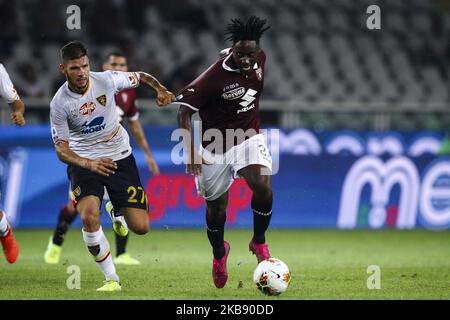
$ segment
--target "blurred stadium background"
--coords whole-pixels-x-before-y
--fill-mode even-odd
[[[155,74],[175,92],[215,60],[219,51],[228,45],[223,40],[223,29],[230,18],[247,16],[251,13],[267,18],[273,27],[264,37],[262,44],[268,55],[265,92],[262,107],[263,122],[287,128],[336,129],[425,129],[440,130],[447,129],[450,122],[448,84],[450,51],[449,37],[450,29],[449,2],[444,0],[400,0],[396,1],[352,0],[327,1],[323,0],[262,0],[255,2],[240,0],[221,1],[179,0],[128,0],[87,1],[27,0],[0,1],[0,58],[7,67],[28,107],[27,116],[29,124],[48,122],[48,101],[62,81],[58,68],[58,49],[67,41],[78,38],[88,45],[94,70],[100,68],[102,60],[108,51],[120,49],[129,57],[131,69],[147,70]],[[153,108],[142,108],[142,121],[150,124],[174,124],[173,108],[170,112],[152,112]],[[66,26],[66,7],[75,3],[81,8],[81,30],[68,30]],[[367,7],[377,3],[381,7],[382,30],[366,29]],[[139,93],[142,98],[149,97],[144,89]],[[143,106],[152,104],[143,100]],[[7,120],[3,112],[2,123]]]
[[[65,165],[58,161],[52,145],[49,124],[49,101],[64,80],[58,71],[59,49],[67,41],[76,39],[87,43],[91,61],[91,70],[98,71],[106,54],[114,49],[125,52],[131,70],[143,70],[153,74],[175,93],[217,59],[219,51],[230,45],[223,40],[223,30],[230,18],[258,15],[273,25],[260,42],[267,55],[265,86],[261,102],[261,119],[267,135],[277,173],[273,176],[274,212],[268,237],[271,250],[291,267],[294,279],[285,298],[448,298],[450,202],[450,147],[448,132],[450,125],[450,2],[446,0],[260,0],[256,1],[234,0],[132,0],[78,1],[54,0],[0,0],[0,61],[4,64],[26,105],[27,127],[17,128],[9,124],[9,110],[5,102],[0,102],[0,205],[17,231],[22,255],[18,264],[2,270],[3,298],[87,298],[86,291],[74,295],[65,289],[66,269],[52,269],[43,263],[42,256],[59,211],[67,200],[68,183]],[[210,278],[210,254],[204,231],[204,203],[196,194],[193,179],[184,174],[184,165],[175,165],[170,158],[172,147],[178,142],[169,140],[176,123],[176,107],[156,108],[151,91],[139,88],[140,118],[162,175],[154,177],[148,172],[142,152],[133,144],[142,180],[149,196],[153,239],[134,237],[130,242],[131,251],[142,253],[143,266],[136,272],[130,269],[123,270],[128,283],[136,281],[144,285],[128,288],[128,298],[261,298],[246,280],[241,294],[234,289],[252,273],[255,261],[245,250],[249,231],[232,230],[225,233],[236,243],[230,269],[231,279],[228,291],[211,290]],[[227,227],[251,229],[250,192],[242,180],[237,180],[231,188]],[[77,231],[68,241],[64,264],[77,263],[90,273],[83,285],[92,289],[100,275],[93,265]],[[366,289],[366,267],[377,262],[383,269],[383,291],[378,294]],[[367,7],[375,4],[381,8],[381,30],[366,29]],[[77,4],[81,10],[81,30],[67,30],[67,6]],[[364,229],[356,232],[308,231],[304,228],[337,229]],[[195,228],[199,230],[167,234],[163,232],[179,228]],[[45,276],[52,285],[44,286],[34,279]],[[405,232],[384,229],[431,229],[444,232],[421,230]],[[194,280],[187,284],[183,280],[187,269]],[[186,263],[183,267],[174,268],[181,256]],[[103,214],[103,226],[111,224]],[[365,229],[383,229],[379,234]],[[154,270],[161,270],[156,279]]]

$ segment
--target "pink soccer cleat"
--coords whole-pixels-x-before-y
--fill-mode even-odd
[[[213,258],[213,262],[212,275],[214,283],[217,288],[223,288],[225,285],[227,281],[228,277],[226,264],[227,262],[227,258],[230,250],[230,246],[228,242],[224,240],[225,254],[221,259],[217,260],[218,259]]]
[[[19,252],[19,248],[16,240],[14,236],[13,231],[10,225],[8,225],[9,229],[7,235],[3,237],[0,237],[0,240],[2,244],[4,253],[6,258],[9,263],[14,263],[17,259]]]
[[[268,249],[268,245],[266,244],[256,244],[252,239],[249,244],[249,249],[252,253],[256,255],[259,264],[262,260],[263,261],[270,258],[270,253]]]

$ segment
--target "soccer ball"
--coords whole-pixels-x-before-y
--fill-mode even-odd
[[[291,278],[290,272],[288,266],[282,261],[278,259],[274,258],[269,258],[259,263],[254,272],[253,279],[258,289],[262,292],[267,295],[278,295],[286,291],[289,285]]]

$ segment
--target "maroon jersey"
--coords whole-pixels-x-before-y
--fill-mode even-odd
[[[226,137],[226,129],[241,129],[245,131],[249,129],[254,129],[258,134],[260,125],[259,114],[259,99],[263,89],[264,79],[264,67],[266,58],[265,54],[261,49],[258,55],[258,61],[255,65],[252,72],[247,76],[242,75],[238,69],[232,69],[230,62],[233,56],[230,49],[227,54],[222,57],[211,66],[190,84],[181,90],[177,98],[178,103],[189,107],[198,112],[202,121],[202,136],[205,131],[212,128],[220,130],[224,138]],[[211,141],[202,141],[202,144],[205,148]],[[237,144],[235,141],[227,141],[228,146]]]
[[[115,95],[115,101],[122,111],[122,115],[120,113],[121,121],[125,118],[129,120],[133,121],[137,120],[139,115],[139,111],[137,107],[137,102],[135,89],[132,88],[121,91]]]

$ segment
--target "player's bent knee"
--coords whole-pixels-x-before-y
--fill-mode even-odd
[[[149,220],[148,213],[146,210],[142,209],[130,208],[126,208],[124,211],[125,218],[129,229],[136,234],[141,235],[146,234],[149,230]]]
[[[99,229],[100,223],[98,214],[92,211],[86,211],[81,214],[81,217],[85,231],[92,232],[96,231]]]
[[[227,204],[223,204],[219,205],[208,205],[207,211],[208,209],[209,214],[216,215],[221,215],[226,214],[226,212]]]
[[[253,192],[256,197],[264,199],[268,199],[272,198],[272,190],[271,186],[263,183],[259,183],[254,185]]]
[[[148,233],[149,229],[149,225],[148,224],[140,223],[142,224],[134,225],[132,231],[137,234],[139,235],[143,235],[147,233]]]

